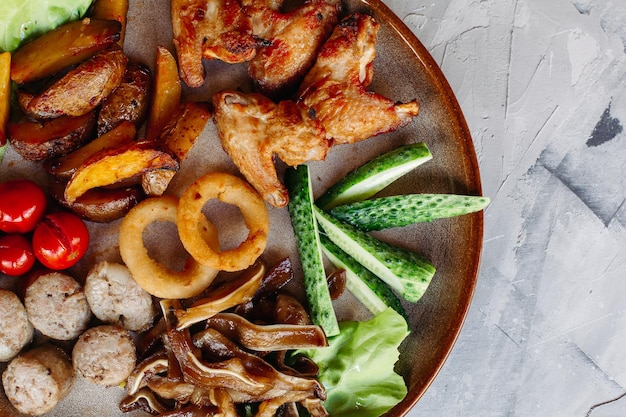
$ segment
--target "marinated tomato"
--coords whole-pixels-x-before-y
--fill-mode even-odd
[[[89,233],[85,224],[80,218],[73,214],[68,212],[54,212],[44,216],[42,220],[35,229],[33,236],[33,247],[35,255],[40,262],[45,266],[54,270],[62,270],[70,267],[80,260],[87,250],[89,245]]]
[[[47,204],[46,196],[43,191],[37,184],[32,181],[24,179],[19,179],[15,180],[10,180],[0,184],[0,230],[6,233],[26,233],[32,231],[45,213]]]
[[[36,260],[30,240],[25,236],[18,234],[11,234],[0,237],[0,272],[10,276],[19,276],[24,274],[32,268]]]

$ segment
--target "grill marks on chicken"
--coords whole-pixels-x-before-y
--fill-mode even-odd
[[[324,45],[318,55],[316,63],[306,76],[300,88],[299,99],[314,111],[326,131],[327,137],[332,138],[336,144],[353,143],[383,133],[395,130],[411,121],[419,113],[419,105],[416,100],[402,104],[397,104],[376,92],[366,91],[373,78],[373,61],[376,55],[376,38],[379,27],[378,23],[370,16],[361,14],[354,14],[343,20],[334,30],[330,38]]]
[[[277,103],[258,93],[247,94],[234,91],[218,92],[213,98],[215,123],[224,148],[240,171],[269,204],[283,208],[288,202],[288,193],[278,177],[274,162],[276,156],[289,166],[295,166],[311,160],[323,160],[332,145],[353,143],[383,133],[392,131],[410,122],[420,111],[417,99],[404,104],[397,104],[382,95],[367,90],[373,78],[373,61],[376,55],[376,38],[379,26],[371,16],[360,14],[352,14],[336,25],[330,37],[323,45],[317,55],[317,61],[304,78],[299,91],[297,101],[284,100]]]
[[[178,56],[181,77],[189,87],[200,87],[204,82],[204,71],[202,59],[217,59],[229,63],[240,63],[250,61],[250,74],[262,93],[275,97],[288,91],[293,91],[313,64],[317,53],[322,44],[328,37],[337,22],[340,9],[340,0],[308,0],[299,7],[287,13],[280,12],[282,1],[267,0],[214,0],[171,0],[171,14],[175,44]]]
[[[322,45],[328,38],[337,23],[341,5],[339,0],[308,0],[296,9],[288,13],[282,13],[278,4],[272,4],[267,0],[248,0],[244,2],[246,12],[250,17],[254,34],[264,40],[258,50],[256,56],[249,62],[249,74],[260,92],[271,97],[286,97],[290,91],[296,90],[306,73],[313,65],[318,52]]]
[[[242,10],[238,0],[171,0],[171,16],[175,46],[177,51],[180,75],[187,85],[191,87],[201,87],[204,83],[204,70],[202,58],[217,59],[230,63],[237,63],[249,61],[256,54],[257,40],[252,36],[251,25],[249,20]]]
[[[258,93],[245,94],[237,91],[224,91],[213,95],[214,117],[223,147],[243,175],[267,202],[275,207],[284,207],[288,201],[288,192],[278,178],[274,162],[275,155],[288,165],[295,166],[311,160],[323,160],[332,143],[325,136],[323,129],[317,120],[311,117],[309,109],[293,101],[284,100],[277,103]]]

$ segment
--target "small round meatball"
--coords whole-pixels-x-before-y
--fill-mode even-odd
[[[72,340],[78,337],[87,327],[91,318],[91,312],[81,285],[71,276],[58,272],[51,272],[40,276],[26,289],[25,298],[25,305],[28,316],[33,326],[43,334],[53,339],[60,340]]]
[[[32,340],[34,332],[33,326],[28,319],[26,311],[24,306],[18,297],[13,292],[0,288],[0,362],[6,362],[14,357]]]
[[[2,381],[6,395],[12,405],[22,413],[35,416],[44,414],[50,411],[64,398],[68,395],[75,381],[75,374],[69,356],[59,348],[51,345],[45,344],[24,353],[13,359],[8,365],[2,376]]]
[[[72,351],[72,360],[74,368],[79,375],[92,382],[100,385],[109,386],[118,385],[128,377],[136,365],[136,351],[135,346],[128,331],[116,325],[101,325],[88,330],[80,336]]]
[[[151,295],[145,291],[135,282],[125,265],[103,261],[94,265],[87,276],[85,284],[85,293],[89,304],[94,315],[103,322],[116,324],[130,331],[141,331],[146,330],[151,326],[156,313]]]

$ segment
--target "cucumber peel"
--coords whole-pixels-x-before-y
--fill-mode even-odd
[[[424,142],[421,142],[402,146],[386,153],[382,154],[352,171],[332,186],[316,200],[316,205],[324,210],[328,210],[339,205],[366,199],[374,195],[391,183],[432,158],[430,151]]]
[[[314,205],[315,217],[329,239],[357,261],[385,282],[397,293],[410,302],[416,302],[422,297],[430,283],[435,272],[435,267],[424,257],[414,252],[388,244],[349,224],[338,220]]]
[[[289,192],[288,210],[291,217],[291,222],[294,230],[303,271],[306,296],[312,321],[323,328],[327,336],[333,336],[339,333],[339,328],[327,283],[323,262],[323,257],[319,235],[318,227],[313,210],[313,194],[308,166],[300,165],[295,168],[288,168],[285,173],[285,183]]]
[[[407,226],[414,223],[427,222],[437,219],[459,216],[482,210],[490,203],[489,197],[448,194],[408,194],[402,195],[376,198],[347,204],[335,207],[330,210],[330,214],[339,219],[349,223],[365,231],[381,230],[386,228]]]
[[[375,316],[383,312],[388,308],[391,307],[408,321],[408,317],[399,299],[387,285],[379,278],[336,245],[329,239],[325,236],[321,234],[320,239],[322,246],[323,252],[332,264],[337,268],[345,270],[346,276],[346,288]]]

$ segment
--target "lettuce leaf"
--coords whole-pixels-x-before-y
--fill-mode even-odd
[[[327,399],[324,404],[332,417],[379,417],[398,403],[407,395],[407,389],[403,378],[394,372],[394,366],[399,356],[398,347],[408,334],[407,324],[404,318],[391,308],[387,308],[384,312],[365,322],[339,322],[340,332],[337,336],[329,338],[329,347],[297,351],[304,354],[317,363],[320,369],[319,381],[326,387]]]
[[[0,52],[16,50],[24,42],[51,30],[64,23],[79,19],[84,15],[91,4],[93,0],[0,0],[0,42]]]

